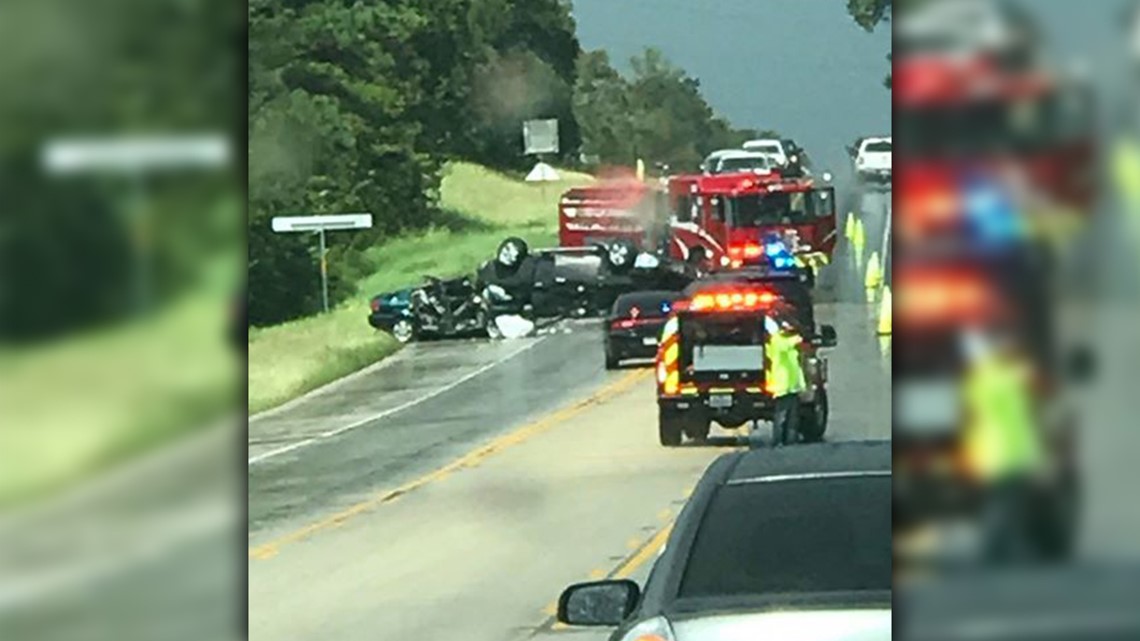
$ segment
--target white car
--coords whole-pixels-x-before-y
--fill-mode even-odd
[[[745,142],[742,147],[746,151],[758,152],[766,154],[774,157],[778,165],[788,164],[789,156],[781,139],[756,139]]]
[[[855,160],[855,171],[860,181],[884,184],[889,184],[892,177],[892,137],[868,137],[860,141]]]
[[[715,152],[706,162],[705,171],[710,174],[717,174],[747,172],[753,172],[762,173],[769,172],[777,165],[777,159],[768,153],[739,150],[726,150],[719,152]]]

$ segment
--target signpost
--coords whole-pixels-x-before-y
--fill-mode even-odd
[[[281,233],[316,232],[319,236],[319,265],[322,284],[322,305],[325,313],[329,312],[328,295],[327,260],[325,232],[330,231],[362,229],[372,228],[373,223],[372,214],[364,213],[362,214],[352,214],[274,217],[271,222],[273,232]]]
[[[149,266],[150,241],[146,201],[145,176],[153,172],[225,167],[230,161],[230,147],[228,139],[223,135],[207,134],[201,135],[133,136],[82,137],[52,140],[45,144],[41,151],[41,164],[48,173],[55,175],[108,174],[129,177],[134,198],[131,209],[132,241],[135,257],[135,300],[138,313],[149,309],[151,295],[150,291]]]

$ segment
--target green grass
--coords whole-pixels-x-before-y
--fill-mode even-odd
[[[462,217],[483,223],[470,231],[435,230],[399,237],[366,253],[376,271],[357,283],[357,297],[324,314],[250,332],[248,371],[249,414],[270,409],[390,355],[400,347],[390,336],[367,325],[369,299],[376,294],[417,284],[428,274],[443,278],[472,272],[493,253],[503,238],[510,235],[523,237],[532,247],[551,246],[557,242],[557,199],[568,186],[593,180],[587,175],[560,171],[565,180],[547,185],[546,190],[470,163],[453,163],[447,167],[441,190],[442,206]]]
[[[592,182],[593,178],[589,175],[565,170],[558,170],[561,181],[545,183],[528,183],[472,163],[456,162],[446,166],[441,190],[441,204],[448,209],[470,218],[503,226],[520,225],[535,222],[554,225],[556,221],[557,204],[561,194],[571,187]]]
[[[77,335],[50,345],[0,349],[0,407],[4,408],[4,429],[0,430],[0,507],[38,497],[77,482],[102,469],[210,423],[240,405],[238,388],[242,364],[225,339],[230,293],[205,284],[195,292],[144,320]]]

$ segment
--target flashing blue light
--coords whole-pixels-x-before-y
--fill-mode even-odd
[[[964,207],[968,222],[981,241],[1004,243],[1024,237],[1024,222],[1008,191],[996,181],[981,176],[965,182]]]
[[[667,314],[671,309],[671,304],[667,301],[661,303],[660,309],[662,313],[666,313]]]
[[[778,269],[790,269],[795,267],[795,259],[790,256],[776,256],[773,260],[773,266]]]

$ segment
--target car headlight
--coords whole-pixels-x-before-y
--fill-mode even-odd
[[[622,641],[675,641],[675,637],[668,621],[663,617],[658,616],[642,622],[634,626],[627,634],[622,637]]]

